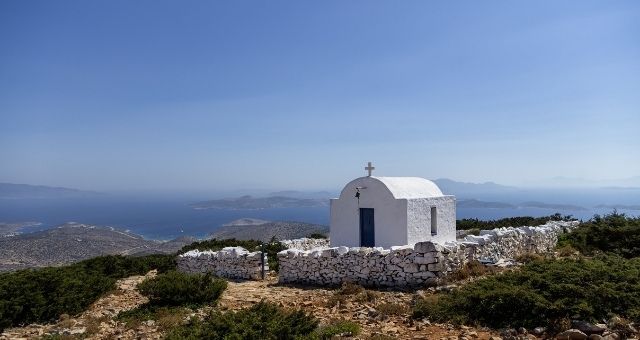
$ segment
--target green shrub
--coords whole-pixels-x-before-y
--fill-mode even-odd
[[[176,327],[166,335],[166,340],[198,339],[262,339],[267,340],[274,339],[305,339],[312,338],[319,322],[315,318],[300,311],[285,311],[273,304],[262,301],[249,308],[236,312],[231,311],[224,313],[217,311],[212,312],[205,320],[194,318],[186,324]]]
[[[83,311],[91,304],[106,293],[116,288],[115,283],[117,279],[135,275],[142,275],[153,269],[166,270],[175,266],[175,255],[152,255],[141,257],[125,257],[117,255],[108,255],[85,260],[68,266],[23,270],[11,273],[0,274],[0,331],[7,327],[36,322],[44,322],[57,319],[62,314],[74,315]]]
[[[328,239],[328,236],[324,234],[318,233],[314,233],[310,235],[309,234],[308,238],[315,239]]]
[[[180,273],[176,271],[170,271],[170,272],[148,279],[138,284],[137,288],[143,296],[149,297],[149,305],[160,306],[198,306],[216,303],[228,284],[225,280],[212,277],[210,273],[197,275]]]
[[[594,254],[602,252],[616,254],[626,258],[640,257],[640,217],[628,217],[623,213],[618,213],[614,210],[612,213],[601,216],[597,214],[587,222],[581,224],[570,233],[564,234],[560,236],[558,246],[563,246],[570,245],[577,249],[584,254]]]
[[[629,260],[614,256],[601,256],[590,260],[582,259],[544,260],[531,262],[517,271],[489,277],[465,286],[446,295],[442,294],[420,302],[414,308],[412,314],[415,318],[427,317],[437,321],[496,327],[516,326],[533,327],[561,318],[579,319],[594,322],[617,315],[636,320],[640,319],[640,258]]]
[[[354,336],[360,334],[361,330],[359,324],[349,321],[339,320],[337,321],[333,321],[328,325],[321,328],[321,339],[332,339],[333,336],[337,335],[344,334],[348,336]]]
[[[576,220],[570,215],[563,216],[559,213],[556,214],[537,218],[529,216],[513,217],[496,220],[483,221],[476,218],[469,218],[461,219],[456,221],[456,230],[469,230],[474,229],[483,230],[487,230],[504,227],[513,227],[515,228],[525,226],[533,226],[542,225],[550,221],[565,221]]]

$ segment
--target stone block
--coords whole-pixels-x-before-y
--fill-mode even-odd
[[[443,248],[442,246],[436,243],[434,243],[430,241],[426,241],[424,242],[419,242],[414,245],[414,252],[419,253],[424,253],[437,251],[440,252],[444,249]]]

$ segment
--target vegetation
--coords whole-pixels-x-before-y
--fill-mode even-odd
[[[196,275],[186,274],[176,271],[172,271],[146,280],[138,284],[137,288],[143,296],[149,297],[149,305],[162,306],[177,306],[196,307],[204,305],[213,304],[217,301],[227,286],[227,281],[217,278],[212,277],[211,273]]]
[[[134,328],[145,320],[157,320],[160,327],[167,330],[178,326],[189,308],[195,308],[207,305],[215,305],[227,286],[227,281],[212,277],[210,273],[197,275],[186,274],[175,271],[171,271],[141,282],[137,287],[141,294],[149,298],[149,302],[130,310],[119,313],[116,319],[127,322],[128,328]]]
[[[225,313],[214,311],[203,320],[194,318],[184,325],[176,327],[166,335],[166,340],[211,339],[307,339],[317,336],[315,332],[318,325],[318,320],[302,311],[286,311],[271,303],[262,301],[252,306],[237,312],[230,311]]]
[[[223,239],[222,240],[214,239],[195,242],[182,248],[177,254],[182,254],[188,251],[197,249],[202,251],[209,250],[217,251],[227,247],[242,247],[250,251],[257,251],[261,250],[261,246],[264,244],[265,251],[268,261],[269,269],[277,272],[278,270],[277,253],[281,251],[283,248],[280,242],[273,238],[267,243],[257,240],[238,240],[234,238]]]
[[[135,275],[142,275],[153,269],[158,269],[162,271],[175,267],[175,260],[173,255],[153,255],[141,257],[126,257],[115,255],[108,255],[82,261],[72,265],[61,267],[50,267],[34,270],[30,269],[9,273],[0,274],[0,331],[7,327],[21,325],[36,322],[44,322],[57,319],[62,314],[74,315],[83,311],[92,303],[109,291],[115,289],[115,283],[117,279]]]
[[[428,317],[434,320],[494,327],[517,326],[534,327],[544,320],[549,323],[561,318],[579,319],[594,322],[616,315],[624,316],[633,319],[640,319],[640,258],[628,260],[612,255],[604,255],[593,259],[538,260],[523,266],[520,270],[493,276],[477,281],[447,295],[436,295],[419,303],[414,309],[413,316],[417,318]]]
[[[550,221],[563,221],[576,220],[570,215],[563,216],[559,213],[556,214],[537,218],[529,216],[505,218],[497,220],[482,221],[475,218],[468,218],[457,220],[456,225],[457,230],[469,230],[473,229],[482,230],[488,230],[496,228],[509,227],[535,226],[544,224]]]
[[[312,233],[312,234],[308,236],[308,238],[315,239],[328,239],[328,235],[319,233]]]
[[[325,339],[331,339],[335,336],[341,336],[339,335],[350,336],[354,336],[360,334],[361,330],[358,324],[350,321],[340,320],[332,320],[329,324],[325,326],[320,328],[320,338],[324,340]]]
[[[582,253],[591,255],[599,253],[611,253],[619,255],[625,258],[640,257],[640,217],[631,218],[614,210],[612,213],[601,216],[597,214],[587,222],[583,223],[570,233],[563,234],[559,239],[558,247],[563,247],[569,245],[578,250]]]

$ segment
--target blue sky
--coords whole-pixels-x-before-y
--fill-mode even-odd
[[[640,176],[640,2],[636,1],[227,1],[33,1],[0,1],[0,181],[107,191],[131,189],[225,190],[246,188],[315,190],[340,188],[353,178],[366,175],[363,167],[371,160],[376,167],[375,175],[445,178],[469,182],[491,181],[512,185],[560,176],[598,180]]]

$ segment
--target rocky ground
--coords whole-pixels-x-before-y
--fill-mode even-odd
[[[314,288],[298,286],[278,285],[276,277],[270,277],[264,281],[244,281],[230,282],[219,303],[219,308],[228,311],[240,310],[264,299],[286,308],[300,308],[311,313],[325,323],[338,319],[351,320],[361,325],[363,332],[354,339],[367,339],[376,334],[381,334],[400,339],[451,339],[470,338],[488,339],[499,334],[486,329],[457,328],[450,325],[432,324],[425,321],[411,321],[406,314],[385,316],[378,310],[383,304],[405,306],[410,302],[414,294],[405,292],[383,291],[377,292],[376,300],[371,302],[353,302],[348,300],[343,303],[332,304],[332,299],[335,295],[334,289]],[[45,325],[31,325],[24,327],[8,329],[0,336],[0,340],[19,339],[36,339],[48,334],[72,335],[83,334],[91,339],[162,339],[167,324],[175,321],[169,320],[147,321],[132,326],[112,319],[121,311],[131,309],[147,301],[135,289],[136,284],[156,274],[152,272],[144,276],[135,276],[119,281],[117,290],[98,301],[85,312],[80,315],[71,317],[63,316],[58,322]],[[190,317],[207,312],[196,311]]]
[[[371,299],[362,300],[352,296],[342,299],[336,299],[336,289],[277,284],[277,278],[272,276],[263,281],[230,281],[217,307],[226,312],[236,311],[250,306],[264,299],[285,308],[302,309],[320,319],[322,324],[327,324],[335,320],[348,320],[358,323],[362,329],[362,334],[349,339],[433,339],[448,340],[505,339],[520,340],[545,338],[544,333],[536,336],[525,330],[498,330],[458,327],[448,324],[438,324],[423,320],[413,320],[409,318],[408,307],[418,295],[430,294],[430,290],[414,291],[369,291]],[[0,335],[0,340],[18,340],[37,339],[49,334],[58,334],[71,339],[75,335],[91,339],[162,339],[167,329],[180,322],[184,322],[185,318],[176,319],[169,315],[156,321],[150,320],[129,324],[113,319],[119,312],[131,309],[148,301],[135,290],[135,286],[146,278],[154,276],[156,272],[151,272],[145,276],[135,276],[118,281],[117,289],[98,301],[83,313],[77,316],[62,316],[58,322],[44,325],[29,325],[24,327],[8,329]],[[614,332],[598,330],[601,335],[591,335],[589,339],[619,340],[624,338]],[[572,330],[551,338],[558,339],[586,339],[587,335],[576,330]],[[192,312],[187,318],[205,315],[210,307]],[[627,333],[627,338],[632,339],[639,334]],[[590,324],[583,327],[598,327]]]

